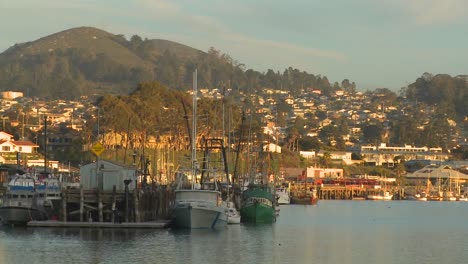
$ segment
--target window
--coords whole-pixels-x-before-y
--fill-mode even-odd
[[[2,146],[2,151],[10,151],[10,146]]]
[[[19,152],[22,152],[23,149],[21,148],[23,147],[19,147]]]

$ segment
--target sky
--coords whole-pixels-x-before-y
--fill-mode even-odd
[[[122,34],[129,38],[134,35],[150,39],[164,39],[178,42],[205,51],[213,47],[229,55],[249,69],[265,72],[269,69],[282,72],[286,68],[291,67],[317,75],[326,76],[332,82],[348,79],[355,82],[359,90],[372,90],[376,88],[388,88],[395,91],[413,82],[425,72],[436,74],[441,73],[453,75],[468,74],[468,0],[249,0],[66,0],[1,0],[0,5],[0,53],[15,44],[34,40],[67,29],[83,26],[95,27],[113,34]]]

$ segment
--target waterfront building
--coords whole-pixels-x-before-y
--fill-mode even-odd
[[[395,163],[395,158],[407,160],[419,159],[420,160],[436,160],[443,161],[448,159],[449,157],[448,153],[443,152],[441,147],[434,148],[424,147],[415,147],[410,145],[398,146],[388,146],[384,143],[382,143],[378,146],[374,146],[370,145],[366,146],[361,146],[360,153],[362,159],[366,164],[379,166],[384,165],[391,167],[393,167]]]

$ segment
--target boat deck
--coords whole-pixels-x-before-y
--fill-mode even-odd
[[[27,227],[38,227],[61,228],[106,228],[129,229],[160,229],[167,228],[171,222],[167,220],[157,220],[159,221],[141,222],[137,223],[133,222],[129,223],[122,223],[100,222],[76,222],[68,221],[70,222],[58,221],[31,221],[27,223]]]

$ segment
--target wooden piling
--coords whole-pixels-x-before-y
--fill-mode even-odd
[[[103,210],[102,193],[100,189],[98,192],[98,212],[99,222],[103,222]]]
[[[84,192],[83,187],[80,183],[80,222],[84,222]]]
[[[112,205],[111,210],[112,208],[112,214],[111,219],[112,223],[115,223],[115,216],[117,208],[116,207],[116,187],[117,186],[113,185],[112,198]]]
[[[62,220],[63,222],[67,222],[67,190],[65,189],[63,193],[62,200]]]
[[[138,205],[138,188],[135,188],[133,194],[133,198],[134,202],[133,206],[134,216],[134,222],[140,222],[140,216],[138,208],[139,208]]]

